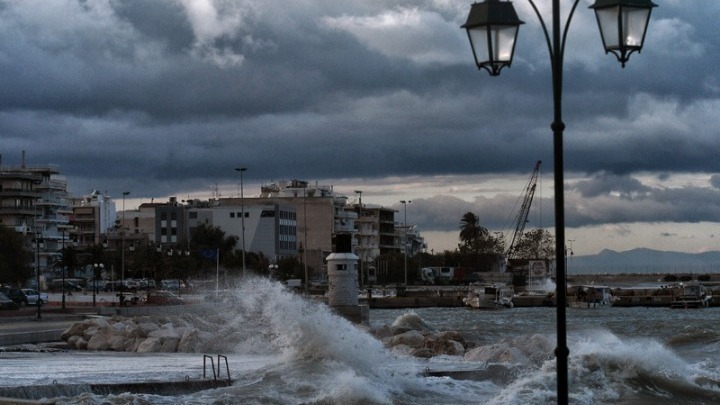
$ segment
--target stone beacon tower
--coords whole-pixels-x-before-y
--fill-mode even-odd
[[[328,304],[335,312],[349,320],[356,323],[369,323],[369,310],[367,305],[359,305],[358,296],[358,257],[352,253],[351,244],[351,234],[338,234],[335,238],[335,247],[334,252],[327,257],[328,287]]]

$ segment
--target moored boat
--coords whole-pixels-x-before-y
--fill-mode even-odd
[[[463,303],[467,306],[480,309],[490,309],[513,308],[513,301],[512,303],[514,292],[511,286],[499,285],[488,285],[486,286],[472,286],[468,292],[467,296],[463,299]]]
[[[673,300],[671,303],[671,308],[705,308],[709,306],[713,296],[709,293],[703,285],[695,283],[685,285],[681,284],[676,288],[673,289]]]
[[[576,287],[577,289],[574,300],[568,300],[568,306],[574,308],[610,308],[616,300],[612,293],[611,288],[607,286],[589,285],[581,285]]]

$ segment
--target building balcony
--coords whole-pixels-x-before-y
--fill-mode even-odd
[[[39,223],[56,223],[65,224],[69,223],[69,218],[68,216],[60,215],[48,215],[38,218],[34,220]]]
[[[30,216],[34,216],[38,215],[38,210],[34,207],[0,207],[0,215],[15,215]]]
[[[25,197],[29,199],[36,199],[41,197],[42,193],[32,190],[23,189],[3,188],[0,192],[0,197]]]

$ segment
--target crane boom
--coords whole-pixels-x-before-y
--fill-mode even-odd
[[[538,160],[528,183],[523,192],[523,200],[521,208],[516,218],[515,225],[515,230],[508,250],[506,256],[508,259],[515,258],[517,246],[516,245],[520,240],[524,231],[525,225],[528,219],[531,204],[534,196],[541,164],[541,160]]]

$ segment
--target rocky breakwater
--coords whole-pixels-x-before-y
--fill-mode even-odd
[[[514,338],[507,338],[490,345],[479,345],[473,342],[467,342],[462,333],[455,331],[438,331],[424,322],[419,316],[413,313],[409,313],[399,317],[392,325],[385,325],[372,329],[370,332],[394,352],[421,358],[429,358],[442,355],[461,356],[467,361],[508,364],[515,366],[539,365],[548,360],[554,358],[554,344],[544,336],[539,334],[519,336]]]
[[[190,353],[234,350],[237,342],[253,338],[248,335],[257,335],[258,331],[252,332],[252,328],[244,328],[221,317],[194,315],[179,316],[147,316],[125,317],[120,316],[91,318],[72,324],[61,336],[70,349],[101,351],[148,352],[183,352]],[[397,318],[392,324],[371,328],[367,330],[394,353],[422,358],[429,358],[437,356],[462,356],[464,360],[517,366],[538,365],[553,358],[554,344],[542,335],[526,335],[501,340],[490,345],[481,345],[475,342],[468,342],[462,333],[457,331],[439,331],[429,325],[414,313],[407,313]],[[270,334],[264,338],[273,339]]]
[[[215,338],[215,334],[197,327],[197,323],[177,317],[161,317],[143,316],[129,318],[116,316],[109,318],[100,317],[83,320],[72,325],[60,336],[71,349],[84,350],[142,352],[198,352],[204,350]]]

